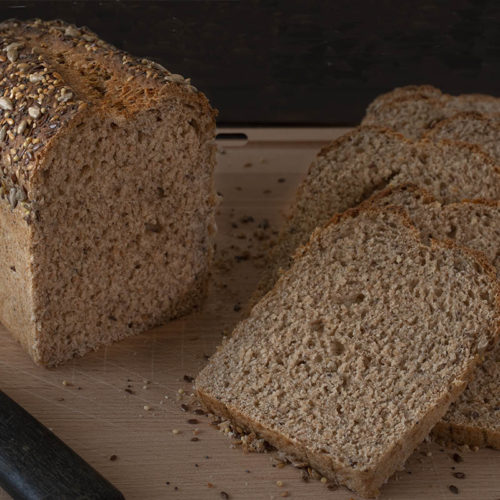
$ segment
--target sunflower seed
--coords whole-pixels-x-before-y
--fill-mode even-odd
[[[7,129],[7,127],[5,124],[0,130],[0,142],[3,142],[5,138]]]
[[[0,97],[0,108],[2,108],[4,110],[9,110],[9,111],[13,110],[13,106],[11,100],[5,97]]]
[[[36,119],[40,116],[40,108],[37,106],[33,106],[28,108],[28,113],[31,118]]]
[[[29,79],[30,82],[32,83],[36,83],[40,82],[43,78],[43,75],[40,73],[36,73],[38,74],[30,74]]]
[[[17,197],[17,192],[16,188],[11,188],[9,192],[9,197],[8,195],[9,202],[11,206],[13,209],[16,208],[18,202]]]
[[[27,125],[27,121],[26,120],[22,120],[19,124],[16,131],[18,135],[19,134],[22,134],[25,130]]]

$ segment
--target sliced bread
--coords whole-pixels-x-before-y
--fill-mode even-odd
[[[466,142],[477,145],[500,164],[500,120],[498,116],[485,116],[475,112],[463,112],[439,122],[426,133],[425,137],[431,140],[436,140],[447,139]]]
[[[314,233],[307,245],[298,251],[292,267],[239,325],[198,376],[195,383],[197,395],[208,410],[229,419],[247,432],[253,432],[297,460],[305,461],[326,477],[366,496],[376,496],[379,488],[408,457],[463,390],[485,348],[493,343],[498,333],[499,293],[494,270],[471,251],[457,247],[452,242],[433,242],[431,246],[422,245],[418,232],[401,212],[389,209],[353,210],[334,218],[330,224]]]
[[[281,231],[277,243],[270,253],[268,265],[254,297],[254,302],[272,287],[279,275],[280,269],[287,269],[290,264],[291,255],[298,246],[305,243],[314,229],[328,221],[333,214],[342,212],[358,204],[386,186],[412,182],[423,186],[442,202],[449,203],[468,198],[500,199],[500,172],[494,161],[473,146],[442,141],[435,143],[428,141],[413,142],[396,133],[380,127],[361,126],[346,134],[322,149],[310,167],[307,175],[299,187],[288,218]]]
[[[397,87],[390,91],[379,95],[370,103],[366,110],[366,114],[375,114],[379,107],[396,98],[406,97],[412,97],[416,95],[422,95],[431,98],[440,98],[442,94],[441,90],[431,85],[427,85],[410,85],[399,87]]]
[[[475,112],[498,119],[500,115],[500,99],[492,96],[477,94],[466,94],[458,96],[454,96],[432,92],[425,86],[419,91],[419,86],[412,92],[411,88],[406,91],[397,88],[391,93],[382,95],[369,105],[362,124],[384,126],[401,133],[409,138],[419,139],[435,126],[439,122],[462,112]]]
[[[498,278],[500,278],[500,202],[473,201],[442,205],[427,192],[415,186],[408,185],[388,189],[376,195],[372,199],[365,202],[365,206],[384,206],[393,205],[402,207],[406,210],[412,221],[422,232],[424,239],[448,237],[458,243],[480,251],[494,264]],[[440,438],[474,446],[490,446],[500,450],[500,344],[486,355],[484,363],[477,369],[474,378],[460,397],[450,408],[444,417],[433,429],[433,434]]]

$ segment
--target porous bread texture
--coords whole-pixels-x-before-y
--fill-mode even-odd
[[[498,116],[486,116],[473,112],[460,113],[450,118],[440,121],[424,135],[430,140],[439,140],[446,139],[465,142],[477,145],[500,164],[500,120]]]
[[[396,98],[407,97],[412,97],[416,95],[425,96],[431,98],[440,98],[442,94],[441,90],[431,85],[409,85],[395,88],[388,92],[378,95],[368,106],[366,110],[366,114],[371,114],[376,112],[380,106],[382,106],[386,103]]]
[[[195,381],[196,393],[208,410],[231,420],[236,425],[263,438],[299,461],[305,461],[326,477],[366,496],[377,496],[378,489],[407,458],[463,390],[483,351],[498,336],[499,290],[493,270],[474,254],[451,243],[433,241],[430,247],[421,243],[418,231],[398,212],[387,210],[348,211],[314,234],[307,245],[298,251],[292,267],[236,328],[233,334],[214,355]]]
[[[11,57],[1,63],[3,95],[9,99],[11,126],[4,113],[0,126],[7,129],[2,150],[3,194],[0,230],[0,296],[0,320],[18,338],[37,363],[54,366],[100,346],[144,330],[192,310],[204,297],[214,248],[216,194],[213,186],[215,115],[204,96],[179,75],[173,75],[151,61],[137,59],[110,46],[88,30],[56,21],[9,21],[0,25],[0,45]],[[6,158],[9,147],[16,158]]]
[[[382,95],[375,99],[368,107],[362,124],[384,126],[401,133],[409,138],[418,139],[422,137],[438,123],[443,120],[462,112],[477,112],[498,120],[500,116],[500,99],[492,96],[477,94],[467,94],[456,96],[441,93],[438,89],[428,86],[408,86]]]
[[[254,296],[254,301],[271,288],[277,279],[281,269],[287,269],[290,264],[291,255],[298,246],[305,243],[314,229],[329,221],[333,214],[342,212],[356,205],[387,186],[411,182],[424,187],[441,201],[448,203],[468,198],[500,199],[500,171],[494,161],[473,146],[445,141],[436,142],[426,141],[413,142],[394,132],[380,127],[361,126],[339,138],[321,150],[311,165],[306,176],[299,186],[288,217],[282,228],[276,245],[271,249],[267,268]]]
[[[363,206],[396,206],[404,208],[412,221],[421,232],[423,238],[427,241],[431,238],[450,238],[457,243],[482,252],[495,267],[497,279],[500,279],[500,201],[469,201],[444,205],[440,204],[426,191],[411,185],[406,185],[387,189],[366,202]],[[445,416],[433,429],[433,435],[444,440],[472,446],[489,446],[500,450],[500,343],[490,352],[486,354],[484,362],[477,368],[474,377],[458,400],[452,404]]]

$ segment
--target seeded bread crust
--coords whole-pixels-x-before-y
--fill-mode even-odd
[[[181,75],[173,74],[154,61],[133,57],[107,43],[85,27],[78,28],[62,21],[10,20],[0,23],[0,262],[0,319],[39,364],[53,366],[98,347],[148,329],[192,310],[205,297],[214,250],[216,193],[213,185],[215,114],[206,97]]]
[[[437,238],[453,238],[457,243],[481,251],[491,264],[495,264],[497,277],[500,277],[500,261],[498,257],[498,249],[500,245],[500,201],[484,200],[474,200],[442,205],[427,191],[414,185],[403,185],[389,188],[377,194],[362,204],[362,207],[401,206],[406,210],[412,221],[422,232],[425,239],[430,234]],[[487,446],[500,449],[500,404],[496,398],[500,391],[500,345],[496,345],[491,352],[487,353],[481,366],[477,368],[473,379],[459,399],[453,404],[440,422],[433,428],[432,435],[441,440],[481,447]],[[451,228],[452,234],[447,233]]]
[[[180,99],[201,107],[208,116],[215,118],[216,111],[211,108],[205,96],[180,75],[172,74],[160,65],[147,59],[134,57],[104,41],[86,27],[79,28],[59,20],[47,21],[36,19],[22,22],[12,19],[0,23],[0,72],[2,79],[0,86],[0,107],[4,112],[0,124],[1,161],[0,196],[10,203],[13,208],[21,201],[28,223],[36,217],[36,184],[41,181],[40,160],[50,154],[51,147],[58,135],[67,133],[71,123],[75,124],[89,112],[115,114],[118,121],[123,121],[135,113],[155,106],[170,99]]]
[[[326,477],[346,486],[367,497],[372,497],[378,495],[380,487],[397,468],[401,466],[414,449],[430,431],[435,423],[444,415],[450,403],[458,397],[465,387],[480,359],[480,350],[470,358],[470,362],[462,374],[449,385],[447,390],[431,409],[420,420],[397,439],[377,463],[377,467],[360,470],[339,461],[334,456],[311,449],[299,438],[293,439],[274,429],[268,428],[255,419],[250,418],[236,406],[218,396],[219,390],[213,386],[213,372],[220,370],[223,377],[226,369],[222,359],[225,351],[245,333],[243,322],[232,336],[213,357],[206,368],[202,371],[195,382],[196,392],[202,403],[208,410],[230,420],[236,425],[265,439],[274,446],[300,461],[305,461]],[[496,311],[496,318],[489,334],[489,341],[492,343],[497,340],[500,330],[498,315],[500,308],[500,290],[495,286],[496,280],[492,266],[477,252],[459,247],[451,241],[433,241],[430,244],[433,250],[444,248],[460,254],[473,261],[487,274],[491,284],[496,289],[493,306]],[[328,225],[315,231],[308,243],[297,251],[294,257],[297,261],[307,255],[315,241],[320,241],[323,233],[330,227],[367,214],[381,214],[381,209],[367,208],[362,210],[352,209],[342,214],[334,216]],[[285,288],[287,272],[254,309],[251,316],[262,313],[265,309],[266,303],[271,301],[275,296],[287,297],[288,292]],[[416,244],[420,244],[419,232],[411,223],[405,213],[398,209],[387,209],[412,235]],[[245,367],[249,370],[253,370],[252,364]],[[293,399],[293,393],[286,396]]]

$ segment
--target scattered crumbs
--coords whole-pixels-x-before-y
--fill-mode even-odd
[[[174,435],[177,435],[181,432],[177,429],[173,429],[172,432]]]
[[[143,407],[145,411],[150,411],[151,409],[152,408],[148,405],[144,405],[144,407]]]
[[[189,419],[188,418],[187,423],[193,425],[196,425],[200,422],[196,419],[192,418],[193,419]]]
[[[287,491],[285,491],[281,493],[281,497],[287,497],[289,496],[289,492]]]
[[[148,386],[147,385],[143,385],[142,388],[144,390],[148,389]]]
[[[188,405],[187,405],[183,403],[182,405],[181,403],[181,407],[180,405],[182,411],[187,412],[189,411],[189,409]]]
[[[245,473],[250,473],[251,471],[247,469],[246,471],[245,469]]]
[[[457,463],[459,463],[463,462],[463,458],[457,453],[455,453],[452,455],[452,459]]]
[[[110,461],[116,461],[118,457],[117,456],[116,454],[112,454],[109,458]]]
[[[283,481],[279,480],[277,482],[276,480],[276,485],[279,487],[283,487],[284,485]]]
[[[195,409],[193,412],[194,414],[199,415],[205,415],[205,412],[201,409]]]
[[[450,491],[455,494],[459,494],[459,489],[454,485],[450,485],[449,488]]]
[[[178,391],[179,394],[184,394],[185,391],[183,390],[185,389],[179,388]]]
[[[128,388],[125,388],[124,391],[129,394],[135,394],[135,393],[132,389]]]
[[[149,384],[152,382],[150,380],[146,379],[144,379],[143,382],[145,384]]]
[[[184,375],[183,378],[184,381],[188,383],[192,383],[194,381],[194,377],[193,377],[189,375]]]
[[[170,485],[170,482],[168,481],[166,481],[166,485]]]
[[[457,468],[455,466],[451,466],[451,469],[454,470]]]
[[[465,473],[461,472],[456,472],[452,474],[455,478],[461,479],[465,479],[466,476]]]
[[[193,437],[189,440],[193,442],[198,442],[199,440],[199,438],[197,437]]]
[[[244,164],[243,167],[245,168],[249,168],[253,166],[254,165],[250,162],[248,162]]]
[[[320,481],[322,484],[326,484],[328,480],[327,479],[326,477],[321,477]]]
[[[208,482],[207,485],[208,488],[213,488],[214,485],[212,483]]]
[[[242,308],[240,303],[236,303],[233,307],[233,309],[236,313],[237,312],[241,311]]]
[[[283,183],[287,180],[284,178],[279,178],[278,181],[278,183]]]
[[[71,386],[72,384],[66,380],[63,380],[62,383],[63,386]]]
[[[194,463],[195,467],[199,467],[199,466],[196,462],[195,465]]]
[[[175,491],[178,491],[178,487],[176,485],[174,488]]]
[[[224,491],[221,491],[220,493],[220,497],[223,499],[228,500],[230,497],[228,493]]]
[[[207,459],[211,458],[207,455],[203,458]]]
[[[10,266],[10,270],[14,272],[16,272],[16,270],[15,266]]]

